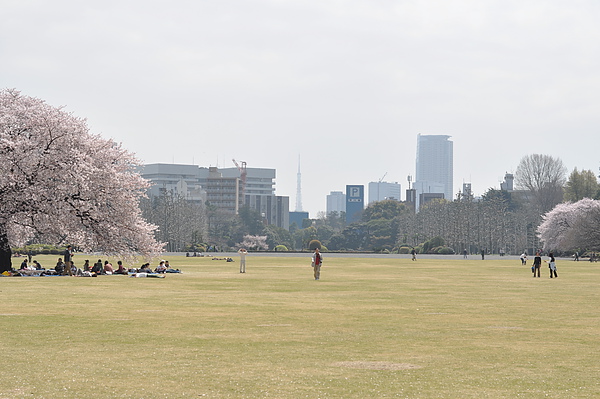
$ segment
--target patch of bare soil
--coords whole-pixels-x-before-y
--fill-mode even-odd
[[[402,370],[417,369],[422,367],[420,366],[408,363],[398,363],[379,361],[349,361],[347,362],[338,362],[333,364],[333,366],[338,367],[344,367],[357,369],[376,370],[390,370],[394,371],[398,370]]]

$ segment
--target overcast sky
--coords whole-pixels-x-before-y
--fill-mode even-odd
[[[86,118],[92,131],[120,142],[146,163],[193,163],[203,166],[235,167],[231,159],[247,162],[248,167],[276,168],[276,194],[290,196],[290,210],[295,209],[297,161],[301,157],[303,209],[313,216],[326,208],[326,195],[331,191],[345,191],[345,184],[364,184],[381,179],[400,182],[404,193],[407,175],[415,175],[416,134],[449,134],[454,144],[454,193],[466,182],[471,182],[476,196],[499,184],[505,172],[514,172],[522,156],[537,153],[559,157],[568,169],[590,169],[597,173],[600,163],[600,4],[597,0],[552,1],[419,0],[188,0],[117,0],[0,0],[0,88],[14,88]]]

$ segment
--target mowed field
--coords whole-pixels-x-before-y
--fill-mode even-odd
[[[600,266],[596,263],[557,260],[559,279],[551,279],[544,263],[541,278],[532,278],[529,269],[516,260],[446,259],[384,259],[326,257],[320,281],[313,280],[309,257],[262,257],[249,255],[246,274],[240,274],[238,259],[231,263],[205,258],[170,257],[171,265],[182,270],[182,274],[168,274],[165,279],[137,279],[124,276],[102,276],[95,278],[55,277],[0,278],[1,311],[0,398],[543,398],[600,398]],[[38,258],[45,267],[55,263],[55,256]]]

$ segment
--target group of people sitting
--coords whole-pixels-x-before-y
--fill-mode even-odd
[[[145,263],[139,268],[126,268],[121,260],[117,261],[117,267],[115,267],[106,259],[103,263],[100,258],[95,264],[91,265],[89,260],[85,260],[83,267],[79,268],[71,261],[64,262],[62,258],[58,258],[56,265],[53,269],[44,269],[37,260],[33,260],[32,264],[28,264],[27,258],[22,262],[18,272],[22,275],[65,275],[89,277],[95,277],[99,275],[111,275],[115,274],[128,275],[134,273],[181,273],[180,269],[172,269],[169,264],[169,261],[161,260],[159,264],[153,271],[149,263]]]

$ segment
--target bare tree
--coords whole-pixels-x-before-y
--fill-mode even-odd
[[[532,195],[533,205],[539,214],[543,214],[549,211],[556,205],[562,201],[567,170],[561,160],[548,155],[532,154],[522,158],[515,172],[515,182],[517,187],[530,191]]]
[[[156,233],[158,239],[163,242],[167,243],[167,251],[184,251],[186,246],[193,244],[199,244],[208,238],[207,229],[207,217],[204,204],[190,201],[182,196],[170,192],[150,198],[142,203],[142,208],[144,217],[159,227]]]

